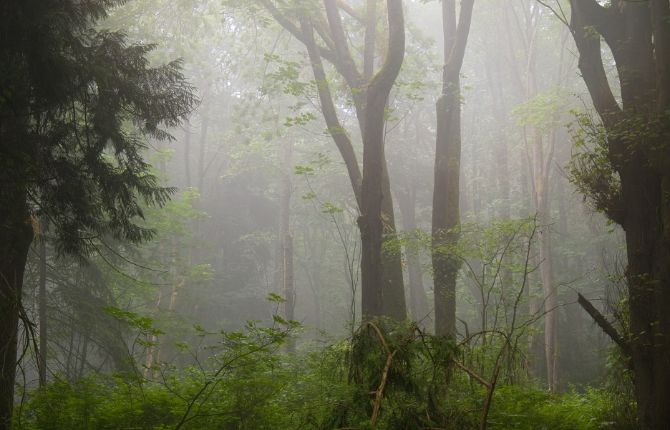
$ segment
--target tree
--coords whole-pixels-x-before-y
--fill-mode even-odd
[[[127,44],[122,33],[93,30],[96,21],[105,17],[107,9],[122,2],[113,0],[90,1],[28,2],[11,0],[0,6],[0,73],[2,80],[0,105],[0,340],[0,429],[10,428],[16,367],[17,343],[24,271],[29,248],[41,217],[47,219],[59,253],[84,257],[94,251],[95,244],[108,238],[138,243],[151,238],[153,233],[137,221],[144,215],[140,204],[162,205],[173,191],[160,185],[143,158],[143,151],[149,146],[146,139],[169,140],[171,136],[158,126],[175,126],[194,104],[195,100],[191,87],[183,79],[178,61],[153,68],[146,57],[153,46]]]
[[[575,180],[580,190],[588,196],[595,206],[625,230],[628,265],[626,273],[629,294],[630,338],[630,357],[634,375],[640,429],[664,429],[670,420],[670,298],[670,155],[668,149],[670,134],[670,5],[667,0],[631,1],[613,0],[604,5],[594,0],[572,0],[570,19],[560,16],[569,27],[579,52],[579,68],[602,124],[602,132],[596,136],[594,151],[577,159]],[[621,99],[617,100],[606,75],[601,46],[601,38],[609,46],[615,62]]]
[[[436,104],[437,124],[433,203],[432,234],[432,259],[434,279],[435,321],[435,335],[455,337],[456,331],[456,281],[461,262],[453,251],[459,237],[458,228],[460,216],[459,200],[460,194],[461,114],[460,71],[463,63],[472,14],[474,0],[462,0],[460,14],[457,24],[455,0],[442,0],[444,47],[444,63],[442,92]]]
[[[362,247],[361,273],[362,279],[362,314],[369,317],[384,315],[399,320],[406,318],[406,308],[400,257],[398,253],[382,252],[385,236],[391,236],[396,232],[390,184],[384,153],[384,129],[389,94],[401,67],[404,56],[405,40],[404,19],[401,2],[388,1],[388,41],[385,63],[374,73],[377,30],[376,0],[367,0],[365,14],[359,13],[343,1],[324,0],[324,10],[303,4],[308,10],[297,10],[299,24],[290,18],[295,10],[282,11],[270,0],[260,0],[263,6],[279,24],[305,45],[316,83],[322,112],[328,129],[344,161],[360,212],[359,225]],[[331,63],[344,80],[350,91],[363,142],[363,173],[350,137],[340,121],[322,59]],[[363,69],[361,73],[352,56],[340,10],[345,12],[364,28]],[[323,44],[316,41],[317,34]]]

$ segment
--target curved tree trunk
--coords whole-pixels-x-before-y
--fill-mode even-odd
[[[398,75],[404,58],[405,44],[404,18],[401,0],[387,0],[389,37],[386,61],[372,80],[368,89],[365,107],[365,127],[363,135],[363,177],[361,191],[361,214],[358,221],[362,240],[361,257],[362,304],[363,318],[369,318],[386,315],[396,319],[405,319],[404,291],[389,291],[385,287],[389,282],[383,277],[387,272],[382,269],[383,259],[384,222],[391,223],[394,219],[382,220],[384,193],[386,189],[386,200],[390,202],[390,186],[384,186],[389,181],[385,166],[384,143],[384,127],[388,97]],[[399,279],[402,281],[402,271]]]

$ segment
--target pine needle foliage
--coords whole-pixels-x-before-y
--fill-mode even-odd
[[[162,206],[174,190],[161,186],[143,158],[150,143],[172,139],[166,128],[177,125],[196,103],[195,93],[182,74],[180,60],[157,66],[152,66],[146,56],[154,46],[128,43],[123,33],[96,29],[97,24],[111,8],[124,2],[116,0],[7,0],[0,7],[0,169],[5,190],[22,190],[27,196],[32,216],[45,218],[52,224],[58,252],[83,256],[89,254],[96,239],[107,237],[137,243],[149,239],[153,232],[137,223],[143,216],[142,204]],[[10,191],[2,196],[14,196]]]

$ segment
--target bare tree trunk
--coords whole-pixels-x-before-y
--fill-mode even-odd
[[[185,179],[186,187],[189,188],[192,186],[191,168],[191,139],[192,135],[190,119],[189,121],[188,119],[184,121],[183,130],[184,128],[184,165]]]
[[[441,336],[456,337],[456,281],[461,262],[453,251],[459,239],[460,211],[459,207],[460,191],[461,122],[460,73],[468,37],[474,0],[462,0],[457,28],[455,0],[443,0],[442,4],[444,43],[444,69],[442,93],[436,104],[437,124],[432,225],[432,260],[434,276],[435,318],[435,334]]]
[[[153,372],[152,368],[157,361],[158,349],[158,338],[156,334],[152,334],[150,340],[149,348],[148,349],[145,362],[144,377],[147,379],[153,379]],[[163,287],[159,285],[155,306],[155,312],[157,315],[160,311],[163,293]]]
[[[201,122],[198,153],[198,162],[197,167],[198,171],[197,182],[198,191],[202,197],[204,193],[204,179],[206,166],[205,158],[207,147],[207,138],[209,127],[209,111],[210,107],[209,94],[210,83],[208,83],[206,88],[204,97],[205,99],[202,109],[200,113],[201,118]]]
[[[47,274],[47,260],[46,237],[45,238],[47,220],[44,216],[40,223],[41,232],[39,246],[39,280],[38,303],[39,342],[38,365],[38,369],[39,383],[40,387],[45,387],[47,379],[46,368],[47,356],[47,296],[46,292]]]
[[[379,72],[365,86],[366,78],[374,64],[374,28],[366,29],[366,44],[364,64],[364,75],[359,74],[350,53],[338,9],[333,0],[325,0],[325,4],[331,38],[336,52],[335,59],[317,46],[311,21],[303,16],[299,30],[270,4],[264,2],[265,6],[279,22],[306,45],[317,86],[321,108],[329,131],[345,163],[361,215],[359,224],[362,242],[371,242],[362,246],[366,268],[361,288],[366,310],[370,312],[369,316],[384,315],[401,321],[407,317],[400,254],[392,252],[382,252],[385,236],[393,241],[396,230],[390,186],[384,153],[384,114],[389,93],[395,79],[395,68],[400,50],[404,53],[404,28],[396,27],[403,24],[402,11],[394,11],[394,0],[389,3],[389,43],[387,59]],[[342,75],[351,89],[363,139],[364,155],[362,175],[349,137],[339,121],[322,62],[322,55],[330,61]],[[366,14],[368,23],[375,21],[375,4],[370,0]],[[368,179],[366,192],[363,187],[366,164],[365,157],[366,150],[368,155],[367,163],[368,173],[376,176]],[[369,212],[375,212],[378,205],[380,209],[379,222],[373,220],[377,216]],[[362,202],[365,193],[368,198],[380,199],[376,202]],[[378,250],[381,256],[373,258],[370,253]],[[379,300],[378,304],[372,305],[370,300]],[[391,40],[401,43],[395,46]],[[377,197],[377,187],[381,190]]]
[[[405,318],[404,290],[401,290],[401,297],[394,291],[385,290],[384,270],[382,270],[384,222],[382,218],[382,203],[385,188],[387,192],[386,198],[390,202],[390,187],[384,186],[386,174],[384,148],[384,129],[386,108],[389,94],[398,75],[404,58],[405,46],[405,33],[402,0],[387,0],[389,32],[387,55],[384,64],[371,81],[366,96],[363,144],[364,148],[363,161],[363,178],[361,190],[361,214],[358,220],[362,244],[361,255],[362,307],[363,318],[371,318],[384,315],[400,320]],[[402,274],[400,270],[400,282],[402,282]],[[385,313],[384,302],[387,308]]]
[[[405,252],[407,263],[407,267],[409,286],[410,310],[412,319],[418,322],[427,320],[429,316],[429,308],[426,294],[423,283],[423,274],[418,247],[411,243],[405,246]],[[398,205],[402,216],[403,230],[407,233],[413,233],[417,231],[416,214],[416,185],[412,182],[407,189],[396,193]],[[409,177],[407,181],[413,181]]]
[[[293,246],[293,239],[290,227],[292,186],[291,177],[293,144],[290,140],[283,143],[283,151],[281,171],[280,197],[280,226],[279,237],[281,244],[281,280],[284,299],[284,315],[285,319],[291,321],[295,319],[295,307],[296,295],[294,285]],[[289,352],[294,350],[294,344],[291,339],[287,345]]]

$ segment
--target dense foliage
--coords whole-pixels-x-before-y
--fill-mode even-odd
[[[378,105],[375,172],[385,202],[379,210],[379,265],[397,269],[383,281],[401,293],[389,301],[407,321],[362,316],[361,235],[361,163],[365,158],[365,123],[368,91],[390,50],[387,1],[297,0],[166,0],[10,1],[0,5],[0,328],[2,357],[17,358],[17,381],[6,358],[0,368],[0,426],[15,429],[451,429],[634,429],[639,425],[629,348],[615,348],[601,329],[604,325],[624,344],[633,337],[623,231],[614,223],[623,184],[618,162],[610,153],[612,138],[619,137],[634,151],[640,139],[657,139],[661,124],[633,115],[608,127],[596,117],[577,69],[571,33],[560,19],[565,2],[476,0],[461,68],[442,85],[441,45],[464,36],[441,31],[439,7],[449,4],[447,22],[473,1],[404,2],[405,56],[387,101]],[[448,95],[459,128],[458,168],[447,162],[449,178],[461,181],[447,208],[461,207],[439,241],[434,229],[436,105]],[[448,260],[455,307],[446,336],[435,336],[436,286],[434,264]],[[608,67],[605,78],[616,81],[618,70]],[[607,64],[615,54],[603,49],[600,58]],[[388,289],[379,287],[381,314]]]

